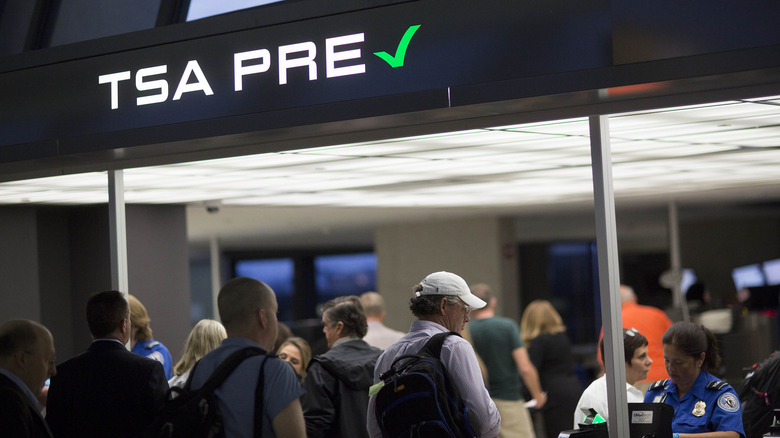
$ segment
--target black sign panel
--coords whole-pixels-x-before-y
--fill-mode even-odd
[[[2,146],[168,125],[330,104],[522,77],[529,77],[608,66],[611,60],[608,0],[586,0],[574,3],[563,0],[541,0],[526,2],[451,0],[431,0],[379,7],[356,12],[231,33],[72,61],[0,75],[0,95],[4,96],[0,116],[0,161],[2,157]]]
[[[614,34],[614,64],[624,64],[753,48],[780,44],[780,2],[773,0],[752,0],[748,2],[729,0],[655,0],[650,2],[642,0],[613,0]]]
[[[636,0],[531,0],[522,2],[502,0],[424,0],[375,6],[360,10],[213,35],[77,59],[0,74],[0,162],[57,156],[195,138],[287,127],[541,95],[556,94],[780,66],[780,37],[780,4],[772,0],[708,2],[697,0],[684,5],[672,1],[640,2]],[[710,64],[700,56],[714,53],[725,54]],[[154,40],[155,29],[143,34],[143,41]]]

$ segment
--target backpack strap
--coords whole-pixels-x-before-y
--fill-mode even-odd
[[[453,335],[460,337],[461,336],[459,333],[452,331],[446,332],[438,333],[432,336],[420,350],[417,354],[422,356],[426,356],[431,357],[440,358],[441,350],[443,346],[444,341],[448,336]]]
[[[241,362],[250,357],[267,353],[264,349],[257,347],[245,347],[233,353],[224,360],[222,362],[209,377],[198,391],[212,392],[223,383]],[[191,386],[191,382],[195,373],[195,369],[200,361],[198,361],[193,368],[185,384],[185,388],[189,390]]]
[[[276,357],[273,355],[267,355],[261,365],[255,392],[254,426],[254,437],[258,438],[262,438],[263,432],[263,404],[264,382],[264,369],[269,357]]]
[[[433,357],[439,359],[441,351],[444,341],[448,336],[453,335],[460,336],[460,333],[449,331],[451,332],[446,332],[438,333],[430,338],[416,354],[408,354],[397,357],[393,360],[389,369],[380,375],[380,380],[385,381],[393,376],[402,370],[416,359],[420,359],[422,357]],[[406,359],[407,363],[401,363]]]

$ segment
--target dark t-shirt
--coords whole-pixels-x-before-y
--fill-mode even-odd
[[[491,397],[503,400],[522,400],[521,383],[520,376],[512,354],[515,349],[524,347],[517,324],[512,319],[494,316],[490,318],[471,320],[468,325],[475,349],[482,359],[487,368],[489,383],[489,392]]]

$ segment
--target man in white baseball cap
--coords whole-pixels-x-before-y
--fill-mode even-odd
[[[453,296],[457,297],[469,306],[470,310],[480,309],[486,306],[487,303],[471,293],[470,289],[463,278],[455,274],[444,271],[440,271],[428,275],[420,282],[421,290],[415,292],[415,296],[428,295],[436,295]]]
[[[410,309],[417,318],[412,324],[408,333],[387,348],[377,361],[374,372],[374,383],[380,382],[380,375],[389,369],[394,359],[403,355],[417,353],[434,334],[451,331],[459,333],[470,319],[470,310],[484,307],[486,303],[471,293],[467,283],[459,276],[450,272],[440,271],[427,276],[413,288],[413,296],[410,301]],[[485,386],[475,353],[470,343],[459,336],[449,336],[445,339],[440,356],[441,363],[447,370],[463,401],[468,408],[470,423],[476,436],[489,438],[497,436],[500,428],[500,415]],[[375,394],[369,400],[367,420],[369,435],[376,438],[383,437],[374,413]]]

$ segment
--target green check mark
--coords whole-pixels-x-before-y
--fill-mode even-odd
[[[392,56],[386,52],[375,52],[374,54],[389,64],[393,68],[403,66],[407,49],[412,38],[415,33],[421,25],[413,25],[408,28],[404,34],[397,48],[395,56]]]

